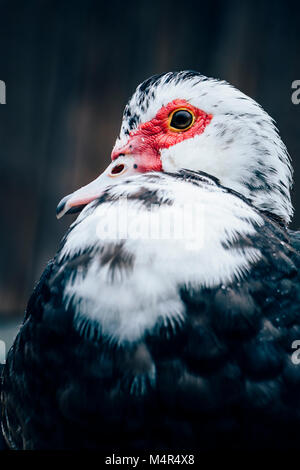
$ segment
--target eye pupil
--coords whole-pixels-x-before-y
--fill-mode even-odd
[[[187,128],[191,125],[193,121],[193,117],[191,113],[189,111],[185,110],[177,110],[173,115],[170,123],[171,127],[175,128],[176,129],[181,129],[183,130]]]

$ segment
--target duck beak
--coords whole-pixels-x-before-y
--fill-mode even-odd
[[[74,192],[64,197],[59,203],[56,209],[56,215],[59,220],[62,217],[66,214],[78,212],[80,211],[88,204],[101,196],[107,187],[118,183],[121,178],[130,176],[140,172],[136,163],[136,158],[132,156],[123,156],[125,157],[120,157],[113,161],[100,176],[90,183]]]

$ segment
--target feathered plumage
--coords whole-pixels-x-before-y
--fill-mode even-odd
[[[291,177],[288,156],[270,118],[255,102],[228,85],[190,72],[157,76],[140,85],[126,107],[120,137],[113,152],[113,162],[106,173],[89,186],[64,199],[59,208],[59,214],[86,205],[63,239],[57,253],[44,272],[29,301],[23,325],[8,356],[3,378],[2,403],[2,424],[6,440],[11,447],[21,449],[62,448],[141,449],[285,448],[298,446],[300,415],[300,367],[292,362],[292,342],[300,339],[299,234],[289,231],[285,226],[292,213],[289,192]],[[180,99],[198,107],[211,117],[198,135],[175,137],[180,140],[166,147],[159,122],[166,106]],[[152,163],[161,157],[162,169],[138,169],[148,155]],[[138,138],[143,151],[128,152],[130,144],[136,149]],[[204,123],[203,115],[196,112],[195,122]],[[156,153],[158,138],[163,148]],[[111,173],[121,177],[109,180]]]

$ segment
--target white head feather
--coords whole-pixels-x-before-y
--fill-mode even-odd
[[[129,132],[139,125],[152,119],[161,108],[175,99],[184,99],[194,106],[214,116],[203,133],[161,151],[162,166],[165,171],[176,171],[184,168],[206,172],[218,178],[221,184],[234,190],[249,198],[254,205],[261,210],[270,212],[281,218],[284,223],[289,223],[293,213],[290,192],[292,181],[292,170],[287,150],[280,137],[272,119],[259,104],[226,82],[208,78],[196,72],[186,71],[182,72],[172,72],[148,79],[138,87],[125,109],[120,135],[115,147],[123,145],[127,141]]]

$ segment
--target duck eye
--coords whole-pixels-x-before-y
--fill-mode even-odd
[[[194,122],[194,116],[191,111],[190,111],[186,109],[178,109],[173,112],[170,116],[169,121],[169,126],[171,130],[180,131],[184,131],[190,128]]]

